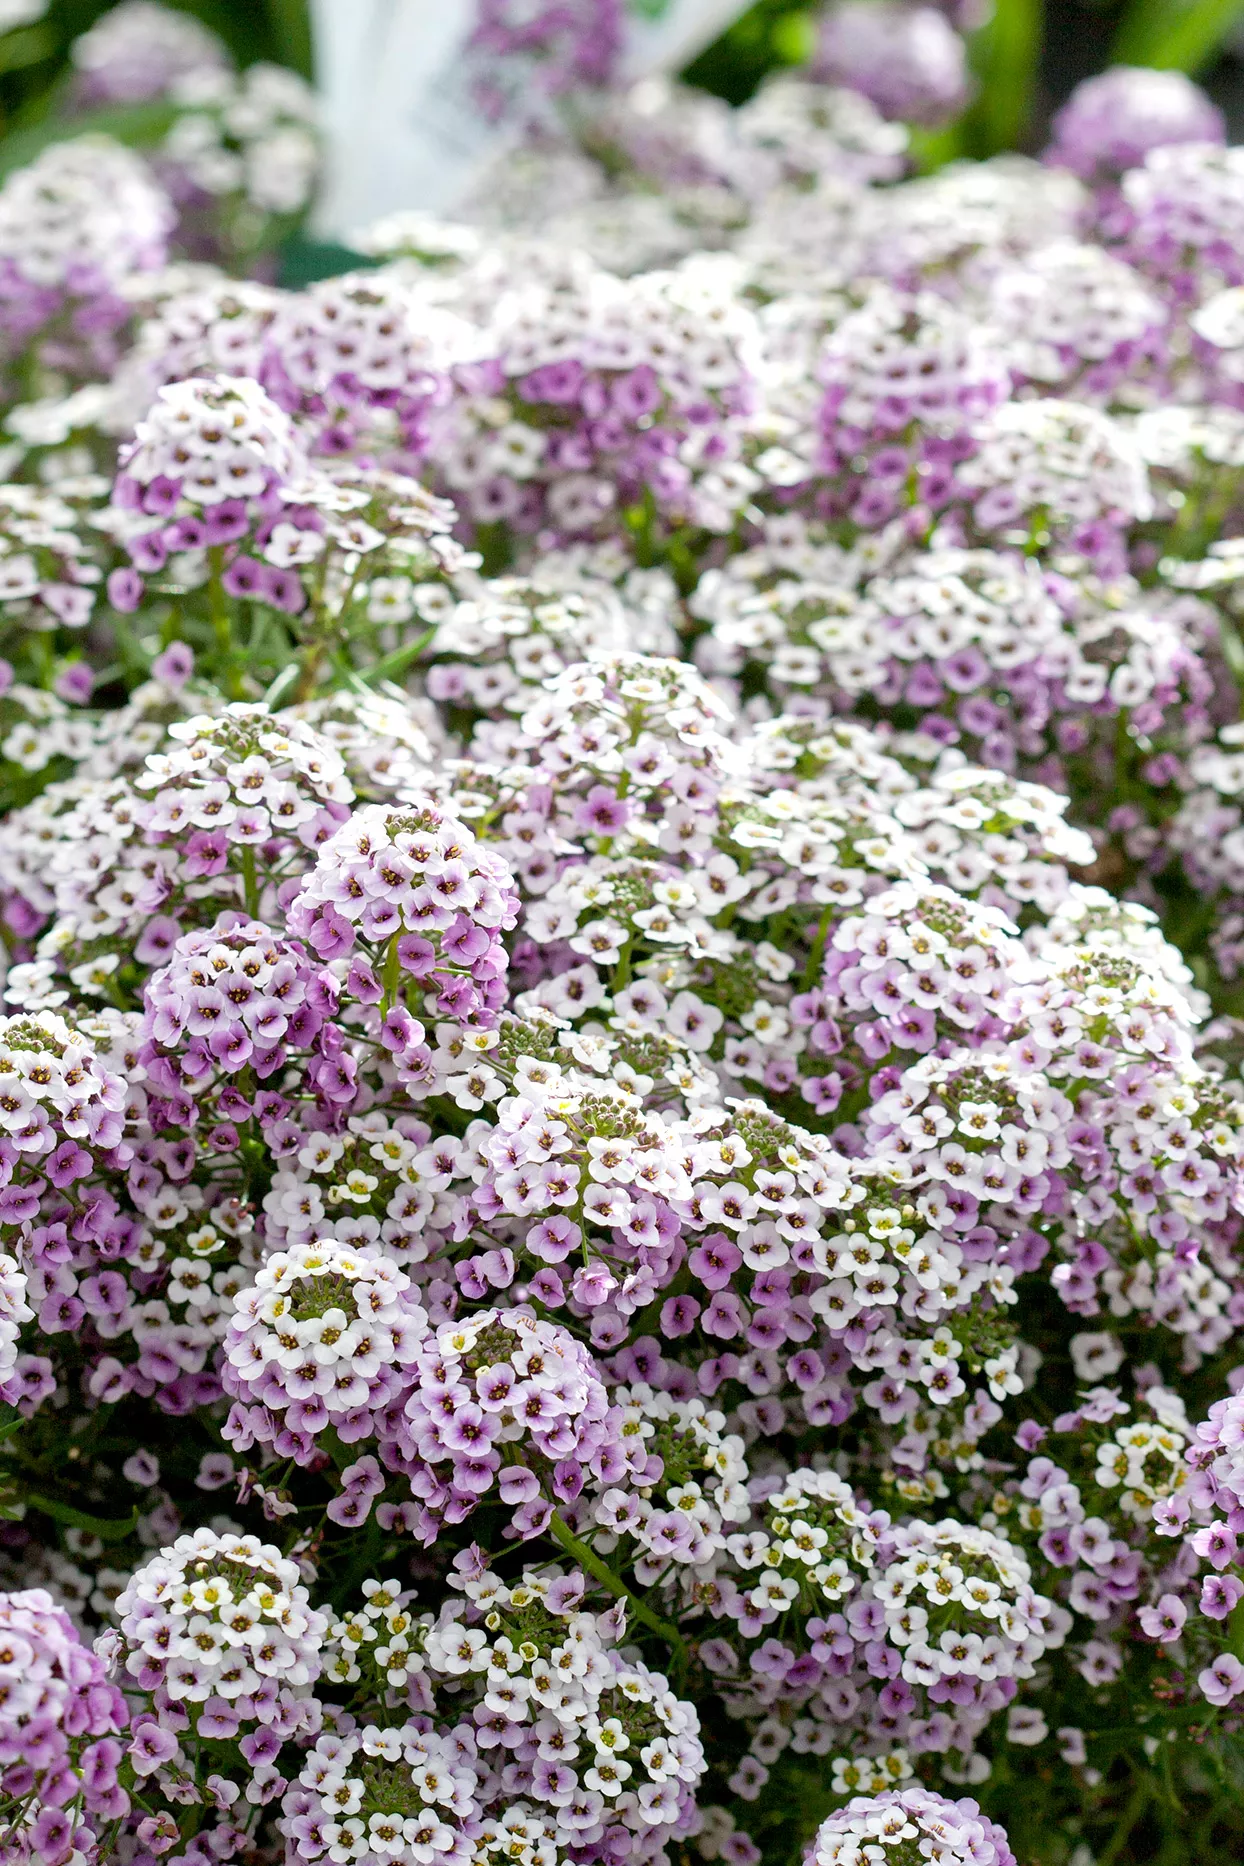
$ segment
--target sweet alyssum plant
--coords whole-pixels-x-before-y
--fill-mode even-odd
[[[469,225],[398,216],[366,236],[376,265],[296,291],[165,260],[198,224],[161,162],[69,139],[0,185],[0,326],[8,449],[0,502],[0,924],[7,956],[0,1033],[0,1859],[69,1866],[284,1862],[414,1866],[760,1866],[1010,1866],[1227,1857],[1238,1844],[1244,1698],[1244,1102],[1237,979],[1244,928],[1244,757],[1239,750],[1244,170],[1205,99],[1176,77],[1114,73],[1071,101],[1044,165],[1009,160],[905,179],[903,134],[856,91],[783,77],[736,113],[690,97],[611,99],[585,140],[518,158]],[[252,134],[209,41],[164,22],[146,67],[116,22],[82,42],[82,87],[183,86]],[[247,246],[218,216],[218,253]]]

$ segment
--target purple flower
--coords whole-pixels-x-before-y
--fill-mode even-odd
[[[143,580],[136,569],[123,567],[110,572],[107,581],[108,600],[114,608],[123,613],[132,613],[137,610],[143,598],[145,587]]]
[[[175,690],[181,689],[194,671],[194,653],[187,643],[175,640],[152,661],[152,673],[154,677]]]
[[[1197,1681],[1202,1692],[1209,1702],[1217,1707],[1224,1707],[1244,1690],[1244,1665],[1234,1654],[1226,1653],[1219,1656],[1211,1665],[1200,1672]]]
[[[1183,143],[1223,143],[1225,126],[1221,114],[1202,90],[1181,71],[1117,66],[1082,82],[1054,118],[1052,139],[1044,160],[1070,169],[1092,184],[1113,181],[1129,169],[1139,167],[1151,149]]]
[[[1139,1608],[1137,1617],[1142,1629],[1149,1638],[1169,1643],[1179,1638],[1187,1617],[1187,1608],[1177,1596],[1165,1593],[1155,1605]]]
[[[863,94],[888,118],[928,124],[942,123],[963,108],[971,92],[964,41],[936,6],[907,4],[905,0],[846,0],[823,13],[812,67],[820,81],[846,86]]]

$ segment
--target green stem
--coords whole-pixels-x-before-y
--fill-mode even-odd
[[[558,1513],[554,1511],[550,1519],[549,1529],[562,1547],[590,1574],[617,1597],[626,1600],[637,1619],[666,1641],[681,1665],[686,1666],[687,1658],[685,1645],[678,1631],[645,1605],[589,1546],[576,1537]]]
[[[401,984],[401,972],[398,950],[399,933],[394,933],[390,938],[386,951],[382,977],[383,993],[381,1008],[382,1017],[387,1014],[397,1002]]]
[[[1037,69],[1044,26],[1044,0],[998,0],[988,24],[974,36],[971,47],[973,64],[980,82],[980,94],[967,113],[963,126],[973,154],[984,156],[1023,147],[1034,100],[1034,75]]]
[[[627,987],[631,981],[632,958],[635,941],[633,936],[627,940],[621,951],[610,981],[610,992],[613,996]]]
[[[1114,1866],[1151,1799],[1151,1784],[1146,1776],[1137,1781],[1120,1819],[1105,1847],[1097,1857],[1097,1866]]]
[[[247,844],[242,847],[242,872],[244,887],[244,900],[246,911],[254,918],[258,918],[260,895],[254,845]]]
[[[831,902],[825,905],[822,912],[804,973],[804,983],[806,988],[810,989],[815,985],[820,969],[825,946],[835,910],[835,903]]]
[[[1244,694],[1244,641],[1230,617],[1221,608],[1218,612],[1218,638],[1223,657],[1232,676]]]
[[[317,690],[320,670],[324,655],[324,642],[316,642],[309,646],[294,695],[293,704],[303,704],[315,696]]]
[[[1227,1649],[1237,1657],[1244,1656],[1244,1600],[1241,1600],[1232,1611],[1227,1622]]]
[[[44,689],[51,690],[55,674],[55,662],[51,637],[43,633],[34,633],[30,640],[31,653],[36,666],[37,683]]]
[[[222,546],[210,547],[208,554],[210,569],[208,588],[209,611],[217,650],[221,657],[223,682],[233,700],[243,697],[241,677],[234,663],[234,646],[229,603],[222,581],[224,562]]]

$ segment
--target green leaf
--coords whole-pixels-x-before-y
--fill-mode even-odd
[[[314,75],[312,34],[307,0],[264,0],[277,62],[286,65],[310,81]]]
[[[281,248],[279,284],[287,290],[299,290],[324,278],[339,276],[345,272],[375,268],[380,262],[374,257],[360,253],[339,243],[313,240],[296,231]]]
[[[29,164],[51,143],[86,134],[107,134],[126,144],[140,147],[155,144],[167,133],[178,113],[178,107],[167,101],[83,113],[75,117],[71,125],[58,118],[48,117],[27,129],[20,130],[0,140],[0,177]]]
[[[136,1506],[128,1519],[114,1520],[98,1518],[61,1501],[28,1492],[23,1500],[28,1507],[42,1512],[61,1524],[92,1534],[105,1543],[122,1540],[135,1530],[139,1513]]]
[[[997,0],[993,17],[972,41],[972,62],[980,83],[980,91],[963,123],[976,155],[986,156],[1021,146],[1031,116],[1044,22],[1043,0]]]
[[[264,702],[274,711],[296,682],[301,671],[300,665],[296,660],[288,663],[276,676],[264,694]]]
[[[1195,72],[1204,65],[1244,13],[1244,0],[1134,0],[1122,23],[1112,51],[1112,62]]]
[[[930,174],[964,155],[964,123],[960,120],[936,129],[926,129],[913,125],[909,131],[909,154],[919,174]]]
[[[17,30],[0,37],[0,75],[26,69],[54,56],[57,49],[56,36],[44,25],[33,25],[28,28]]]
[[[434,625],[421,635],[413,639],[373,664],[367,671],[365,690],[373,688],[377,682],[390,680],[405,669],[434,639],[438,629]]]
[[[811,60],[817,44],[817,15],[810,11],[796,11],[780,16],[773,24],[770,41],[774,54],[780,61],[789,66],[802,66]]]

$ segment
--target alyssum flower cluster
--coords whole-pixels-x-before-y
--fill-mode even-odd
[[[73,52],[79,102],[169,105],[172,126],[153,156],[68,136],[0,183],[0,794],[0,1861],[48,1866],[688,1866],[917,1866],[1066,1866],[1235,1856],[1244,1754],[1244,762],[1239,739],[1244,533],[1244,165],[1207,100],[1177,75],[1113,71],[1075,94],[1044,156],[910,174],[900,119],[936,123],[966,94],[957,9],[841,8],[808,73],[774,79],[738,111],[686,91],[617,91],[618,7],[481,5],[469,81],[502,118],[525,71],[542,123],[450,224],[412,211],[358,234],[368,267],[291,291],[261,261],[309,189],[315,147],[297,82],[233,68],[206,28],[145,3],[110,11]]]

